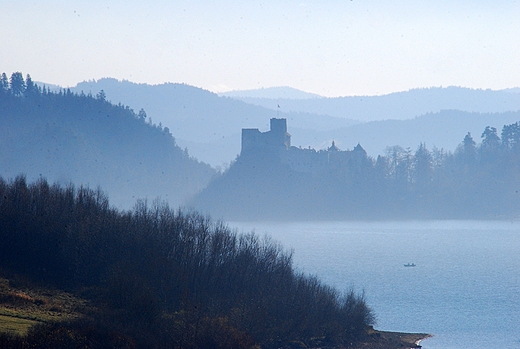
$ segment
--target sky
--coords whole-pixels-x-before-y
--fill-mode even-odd
[[[30,74],[33,80],[65,86],[73,86],[82,81],[108,77],[140,83],[159,84],[167,82],[184,83],[215,92],[286,86],[329,97],[360,95],[379,95],[423,87],[456,86],[494,90],[520,87],[520,1],[444,0],[330,0],[308,1],[274,0],[263,1],[223,0],[216,1],[116,0],[112,1],[0,0],[0,72]]]

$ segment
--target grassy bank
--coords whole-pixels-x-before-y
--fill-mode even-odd
[[[44,289],[40,287],[31,286],[27,284],[23,285],[21,281],[15,281],[0,277],[0,332],[21,335],[26,335],[30,327],[39,324],[69,321],[83,317],[87,312],[87,308],[86,301],[76,297],[69,293],[58,290]]]

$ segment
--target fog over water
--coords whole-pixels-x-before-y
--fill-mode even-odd
[[[358,291],[364,291],[368,303],[375,311],[377,318],[376,328],[384,330],[431,333],[435,336],[421,343],[425,349],[456,349],[520,348],[520,324],[517,317],[520,312],[520,262],[520,221],[410,221],[406,222],[316,222],[302,223],[236,222],[230,223],[241,231],[255,230],[259,234],[267,234],[294,250],[294,264],[302,270],[316,275],[326,282],[341,289],[353,288]],[[408,263],[415,263],[416,267],[404,267]]]

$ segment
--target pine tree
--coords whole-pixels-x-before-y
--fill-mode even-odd
[[[7,76],[4,71],[4,73],[1,74],[0,81],[0,92],[2,92],[6,93],[9,89],[9,82]]]
[[[11,74],[10,83],[10,87],[11,93],[15,96],[22,96],[24,93],[26,88],[26,84],[24,80],[23,76],[21,72],[15,72]]]

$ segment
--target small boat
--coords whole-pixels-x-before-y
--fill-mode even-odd
[[[414,263],[408,263],[403,265],[405,266],[403,267],[414,267],[417,265]]]

